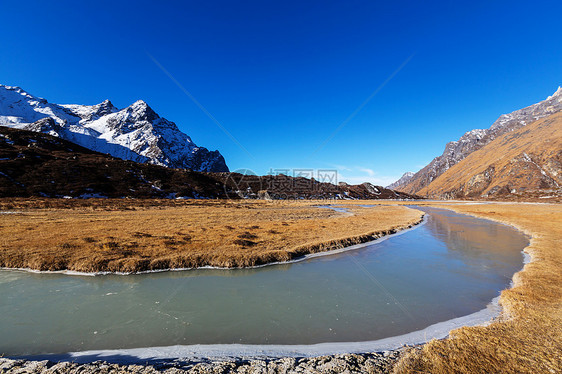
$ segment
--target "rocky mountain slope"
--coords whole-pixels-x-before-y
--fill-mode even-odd
[[[533,122],[558,112],[562,111],[562,88],[558,88],[556,92],[545,100],[538,103],[511,113],[502,115],[487,129],[478,129],[472,130],[464,134],[458,141],[454,141],[447,144],[442,155],[435,158],[426,166],[411,177],[407,182],[401,183],[396,182],[393,186],[395,189],[412,194],[417,194],[431,183],[442,174],[474,152],[482,148],[504,134],[517,130]]]
[[[454,165],[418,192],[422,196],[448,199],[453,198],[528,198],[532,197],[562,200],[562,112],[554,114],[512,131],[498,137],[485,146],[473,152],[461,161]]]
[[[168,198],[216,198],[226,197],[223,185],[204,173],[181,169],[174,169],[161,166],[124,160],[90,150],[65,140],[46,134],[5,127],[0,127],[0,197],[28,197],[32,196],[55,197],[75,197],[82,198],[99,197]]]
[[[100,197],[121,198],[125,197],[138,198],[212,198],[317,199],[409,199],[411,196],[368,184],[356,185],[321,183],[312,179],[291,177],[282,175],[251,176],[235,173],[220,172],[216,173],[198,172],[180,168],[176,169],[145,163],[124,160],[93,151],[60,138],[43,133],[0,126],[0,197],[28,197],[32,196],[81,198]]]
[[[18,87],[0,85],[0,125],[50,134],[80,145],[89,149],[123,159],[138,162],[145,162],[168,167],[189,169],[199,171],[226,172],[228,168],[222,155],[217,151],[210,151],[203,147],[199,147],[185,134],[179,130],[176,124],[161,117],[152,110],[144,101],[140,100],[121,110],[117,108],[108,100],[96,105],[62,105],[49,103],[44,99],[33,96]]]

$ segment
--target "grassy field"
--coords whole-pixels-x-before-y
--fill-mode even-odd
[[[500,300],[503,310],[501,317],[489,326],[465,327],[452,331],[448,339],[432,341],[418,349],[411,350],[395,367],[395,373],[562,373],[562,205],[523,204],[439,205],[455,211],[514,225],[532,236],[531,244],[526,250],[532,257],[532,262],[526,265],[523,270],[515,275],[513,288],[503,291]]]
[[[213,200],[162,201],[154,200],[91,200],[87,202],[74,200],[29,200],[22,199],[0,201],[0,211],[17,213],[0,214],[0,267],[45,270],[69,270],[87,272],[130,272],[174,268],[189,268],[205,266],[244,267],[294,259],[305,254],[329,250],[363,242],[406,228],[420,221],[421,212],[398,206],[367,208],[350,206],[351,214],[315,207],[313,202],[282,202]]]

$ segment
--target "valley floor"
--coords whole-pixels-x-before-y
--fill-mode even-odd
[[[399,206],[405,203],[375,202],[345,202],[352,215],[314,207],[309,203],[244,202],[190,202],[176,207],[136,206],[114,210],[109,206],[86,207],[31,209],[24,207],[25,203],[11,202],[11,210],[21,213],[0,215],[2,253],[10,252],[12,256],[26,259],[26,267],[45,268],[45,253],[55,256],[63,250],[76,249],[82,242],[91,244],[91,255],[124,251],[133,241],[150,247],[156,243],[167,249],[164,240],[185,241],[165,250],[167,256],[191,247],[185,244],[208,236],[214,240],[206,249],[223,242],[229,248],[205,259],[226,266],[244,266],[270,260],[275,253],[275,260],[314,251],[319,251],[361,240],[370,235],[409,226],[419,221],[421,213]],[[455,211],[502,222],[515,226],[532,236],[531,245],[525,249],[533,260],[514,276],[514,287],[503,291],[500,300],[503,311],[499,318],[487,326],[464,327],[453,331],[447,339],[433,341],[404,353],[391,370],[398,373],[424,372],[431,373],[469,372],[536,373],[562,373],[562,205],[548,204],[419,202],[415,204],[447,208]],[[322,358],[326,363],[343,361],[343,366],[330,367],[328,372],[361,372],[369,354],[350,358]],[[107,267],[114,260],[92,263],[85,267],[81,261],[67,262],[67,268],[95,271],[105,267],[93,267],[100,263]],[[251,241],[259,244],[245,247],[231,242],[238,239]],[[127,262],[116,261],[120,270],[139,270],[143,268],[124,267]],[[294,372],[298,365],[289,366],[274,372]],[[121,367],[122,371],[143,372],[143,367],[127,368]],[[269,372],[261,363],[251,372]],[[391,362],[371,372],[389,371]],[[49,243],[46,252],[41,252],[40,242]],[[367,209],[360,204],[386,204]],[[247,372],[231,366],[226,372]],[[197,372],[213,372],[213,367],[201,368]],[[8,360],[3,363],[14,368],[19,366]],[[5,214],[8,202],[0,202]],[[105,243],[119,243],[114,249]],[[169,232],[163,229],[166,224],[172,227]],[[257,248],[268,248],[261,252]]]
[[[90,205],[83,201],[47,200],[5,200],[0,203],[0,250],[0,268],[24,268],[43,271],[110,272],[124,273],[209,266],[216,267],[248,267],[295,259],[307,254],[340,248],[368,241],[413,226],[421,221],[423,213],[400,206],[391,206],[367,208],[356,205],[350,206],[347,213],[317,207],[326,202],[199,200],[170,201],[160,200],[90,200]]]

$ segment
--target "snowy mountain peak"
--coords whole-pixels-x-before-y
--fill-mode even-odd
[[[107,100],[95,105],[53,104],[44,99],[33,96],[19,87],[0,85],[0,125],[47,133],[70,141],[99,152],[106,153],[119,158],[177,168],[185,168],[200,171],[228,172],[223,156],[217,151],[211,152],[194,144],[190,137],[179,130],[175,123],[162,118],[144,100],[138,100],[128,107],[120,110]]]
[[[130,106],[148,106],[148,105],[144,100],[140,99],[136,101]]]
[[[114,112],[118,110],[112,103],[110,100],[107,99],[105,100],[99,104],[95,105],[97,107],[101,109],[106,110],[109,112]]]
[[[130,107],[135,109],[138,110],[144,110],[148,109],[152,110],[145,101],[141,100],[137,100],[137,101],[133,103]]]
[[[549,96],[546,100],[550,100],[554,98],[562,99],[562,86],[559,86],[557,90],[553,95]]]
[[[3,88],[1,89],[12,91],[19,94],[26,96],[30,98],[34,98],[31,95],[26,92],[21,88],[17,86],[11,86],[0,84],[0,88]]]
[[[160,118],[156,112],[143,100],[138,100],[126,109],[129,110],[134,118],[150,121],[156,120],[156,119]]]

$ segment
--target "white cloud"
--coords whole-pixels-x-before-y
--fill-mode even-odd
[[[372,177],[376,174],[372,169],[366,168],[358,167],[358,170],[367,174],[371,177]]]

